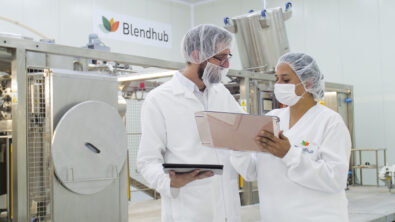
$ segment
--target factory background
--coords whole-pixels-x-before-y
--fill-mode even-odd
[[[395,2],[390,0],[333,0],[329,1],[317,0],[293,0],[292,17],[284,22],[291,51],[308,53],[316,59],[328,82],[353,86],[354,149],[377,149],[386,148],[386,162],[390,165],[395,164],[395,114],[395,73],[395,63],[393,59],[395,32],[393,21],[395,21]],[[75,47],[86,47],[89,34],[100,32],[97,22],[101,14],[106,13],[113,15],[125,18],[136,18],[165,25],[170,39],[166,44],[149,44],[104,37],[100,34],[100,40],[113,52],[181,63],[185,62],[180,52],[180,45],[183,36],[192,26],[209,23],[224,27],[224,18],[242,15],[252,9],[258,11],[264,8],[284,7],[288,1],[277,0],[127,0],[106,1],[102,0],[0,0],[0,16],[17,21],[38,31],[51,39],[57,44]],[[40,36],[9,22],[0,19],[0,32],[16,33],[39,40]],[[127,123],[138,118],[142,101],[127,101],[128,105],[136,110],[129,109],[126,115],[130,117]],[[236,70],[243,69],[236,42],[232,50],[233,57],[230,63],[230,68]],[[363,184],[368,185],[376,185],[376,170],[363,169]],[[375,165],[375,152],[365,152],[363,156],[363,165]],[[128,145],[137,146],[139,141],[132,136],[128,136]],[[140,127],[137,123],[126,129],[130,132],[138,132]],[[383,164],[383,156],[379,153],[379,166]],[[121,22],[117,28],[121,30],[125,28]],[[380,186],[385,184],[380,180]]]

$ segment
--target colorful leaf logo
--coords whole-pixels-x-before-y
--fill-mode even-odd
[[[119,26],[119,21],[114,22],[114,20],[112,17],[110,21],[108,21],[108,19],[106,17],[102,16],[102,22],[104,23],[99,25],[100,29],[105,33],[112,32],[118,31],[117,30]]]
[[[303,140],[301,144],[304,146],[309,146],[309,142]]]

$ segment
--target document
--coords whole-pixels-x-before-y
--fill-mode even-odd
[[[260,151],[260,146],[256,142],[256,137],[261,130],[266,130],[273,133],[277,138],[279,134],[279,118],[275,116],[269,116],[263,115],[263,116],[238,113],[217,112],[209,111],[195,113],[195,118],[202,144],[206,146],[218,148],[224,148],[241,151]]]

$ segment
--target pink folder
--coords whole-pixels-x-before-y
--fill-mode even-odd
[[[195,113],[195,118],[202,144],[210,147],[225,148],[242,151],[260,151],[260,147],[256,142],[256,137],[260,131],[264,129],[274,133],[274,135],[278,137],[279,133],[279,118],[274,116],[264,116],[235,113],[205,111]]]

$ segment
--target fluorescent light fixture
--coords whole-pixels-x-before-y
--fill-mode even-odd
[[[139,73],[129,75],[121,76],[118,77],[118,82],[131,81],[144,80],[162,78],[166,77],[170,77],[172,76],[178,72],[177,70],[171,70],[167,71],[161,71],[149,73],[145,73],[137,74]]]

